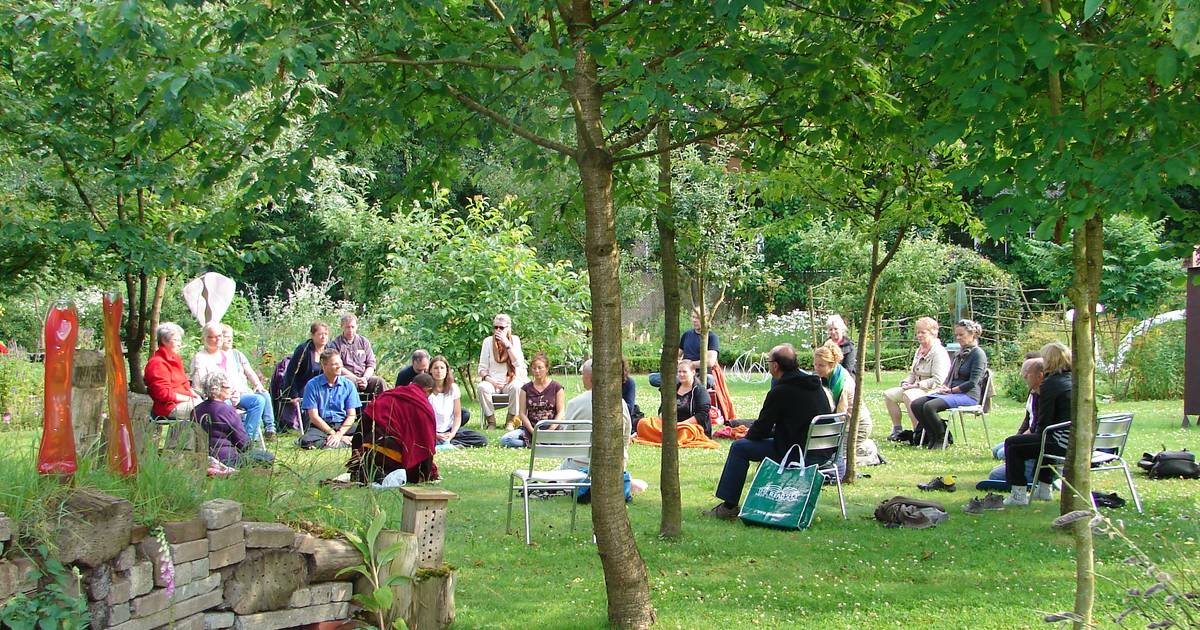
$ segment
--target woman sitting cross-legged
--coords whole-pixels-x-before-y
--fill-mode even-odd
[[[686,359],[679,362],[677,367],[676,412],[677,423],[692,423],[700,426],[707,437],[712,438],[712,423],[710,419],[709,412],[711,401],[707,391],[696,379],[696,363]]]
[[[1050,426],[1072,420],[1071,408],[1073,389],[1071,369],[1072,357],[1071,352],[1063,343],[1053,342],[1041,348],[1044,377],[1037,391],[1030,420],[1030,432],[1005,438],[1004,449],[1006,479],[1012,488],[1012,494],[1004,500],[1004,505],[1027,505],[1031,497],[1027,491],[1026,462],[1038,458],[1044,433]],[[1046,437],[1046,453],[1052,455],[1065,456],[1070,436],[1070,424],[1065,429],[1055,430]],[[1038,480],[1031,498],[1038,500],[1051,500],[1053,475],[1051,470],[1043,469],[1036,472]]]
[[[252,449],[253,442],[247,433],[235,408],[230,402],[233,390],[224,372],[215,371],[206,373],[201,380],[201,387],[206,399],[195,407],[195,416],[208,435],[209,451],[210,456],[229,466],[257,465],[268,466],[274,462],[273,454],[265,451]]]
[[[988,366],[987,354],[977,345],[983,328],[973,320],[963,319],[956,323],[954,330],[955,339],[961,347],[952,360],[947,383],[934,388],[933,393],[916,399],[911,403],[910,410],[920,429],[914,432],[913,445],[923,444],[928,448],[941,448],[947,429],[945,422],[939,418],[938,413],[951,408],[978,404],[982,397],[982,389]]]
[[[426,392],[435,413],[436,437],[439,444],[450,444],[461,447],[482,447],[487,445],[487,438],[483,434],[467,429],[462,429],[461,393],[453,377],[446,356],[434,356],[430,363],[429,373],[432,378],[432,387]]]
[[[836,413],[851,412],[855,393],[856,382],[851,374],[841,363],[843,357],[839,345],[831,340],[827,340],[824,344],[814,350],[814,371],[827,382],[833,398]],[[873,429],[873,420],[869,410],[864,401],[860,408],[858,425],[856,435],[856,462],[861,465],[875,465],[883,463],[877,445],[870,437]]]
[[[566,402],[564,389],[558,382],[549,378],[548,356],[539,351],[530,362],[529,369],[534,379],[522,385],[520,392],[520,400],[519,417],[520,427],[503,435],[500,439],[501,445],[512,448],[525,448],[531,444],[533,429],[540,422],[547,420],[560,420],[564,417]]]

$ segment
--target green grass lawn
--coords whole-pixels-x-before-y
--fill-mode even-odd
[[[849,520],[841,520],[834,489],[826,487],[812,529],[800,532],[772,531],[702,517],[699,512],[716,503],[713,493],[728,448],[682,451],[684,535],[679,541],[659,540],[658,448],[631,446],[629,470],[651,486],[629,506],[630,519],[649,572],[660,626],[668,628],[849,628],[872,627],[1027,628],[1042,626],[1041,614],[1072,608],[1073,566],[1070,537],[1051,528],[1056,503],[968,517],[960,508],[974,494],[973,485],[995,465],[979,427],[945,453],[902,447],[884,441],[889,425],[879,391],[900,379],[900,373],[887,373],[880,385],[867,375],[867,401],[875,417],[875,436],[890,463],[864,470],[872,476],[846,488]],[[568,533],[570,506],[565,498],[533,502],[534,546],[525,546],[521,534],[504,534],[507,474],[527,461],[528,452],[491,447],[438,454],[443,487],[460,495],[450,508],[446,559],[459,568],[456,628],[604,628],[604,587],[599,560],[589,532],[590,507],[580,506],[577,531]],[[281,518],[336,529],[366,521],[376,503],[399,519],[399,494],[318,488],[315,480],[341,472],[347,452],[309,452],[278,445],[279,473],[224,480],[200,480],[163,462],[151,461],[133,485],[96,472],[80,476],[110,491],[132,497],[145,521],[186,513],[207,496],[230,496],[246,503],[247,518]],[[1132,504],[1110,513],[1124,522],[1129,535],[1157,561],[1176,557],[1190,567],[1200,561],[1200,485],[1193,481],[1151,481],[1138,471],[1134,477],[1147,511],[1139,517]],[[874,505],[896,494],[919,495],[916,484],[945,473],[959,476],[959,491],[932,497],[944,501],[952,518],[934,530],[886,530],[872,519]],[[1135,412],[1130,454],[1199,445],[1200,429],[1180,430],[1180,401],[1108,404],[1101,410]],[[8,432],[2,437],[10,452],[29,453],[0,465],[10,481],[0,493],[0,509],[17,516],[37,510],[30,487],[49,488],[31,472],[36,436],[31,432]],[[1122,541],[1096,538],[1100,587],[1097,612],[1106,627],[1123,607],[1121,594],[1136,583],[1122,561],[1131,551]],[[1014,401],[999,399],[988,423],[997,442],[1020,425],[1022,407]],[[755,417],[767,386],[731,383],[739,417]],[[1097,476],[1096,487],[1131,499],[1120,472]],[[657,408],[657,393],[639,376],[639,405],[647,411]],[[581,389],[578,377],[561,378],[570,396]]]

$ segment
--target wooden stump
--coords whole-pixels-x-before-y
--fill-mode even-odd
[[[332,539],[319,539],[315,542],[312,554],[308,556],[309,578],[311,582],[331,581],[339,579],[337,573],[343,569],[361,564],[364,560],[357,549],[347,541]]]
[[[432,629],[444,629],[450,627],[455,618],[454,590],[455,584],[455,572],[446,566],[438,571],[421,572],[413,582],[412,602],[405,620],[409,628]]]
[[[418,543],[416,535],[410,533],[392,530],[380,531],[377,541],[377,548],[382,550],[398,544],[403,545],[402,551],[381,571],[385,577],[399,575],[405,578],[391,588],[393,595],[392,615],[407,617],[413,598],[413,577],[417,568],[418,551]],[[356,592],[369,594],[371,590],[363,577],[356,581]]]
[[[104,434],[104,423],[101,415],[105,411],[106,393],[106,376],[103,355],[99,352],[88,350],[77,350],[75,355],[72,379],[72,393],[71,406],[73,433],[76,443],[76,450],[79,456],[93,451],[103,453],[98,447],[102,442]]]

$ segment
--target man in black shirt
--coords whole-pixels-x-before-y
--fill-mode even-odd
[[[818,375],[799,369],[794,347],[790,344],[784,344],[771,349],[768,367],[774,383],[766,397],[758,418],[749,429],[745,438],[735,441],[731,447],[715,494],[722,502],[703,514],[726,519],[736,519],[739,513],[739,502],[751,461],[760,461],[768,457],[780,461],[794,444],[804,447],[813,417],[833,412],[831,395],[822,385]],[[825,459],[823,454],[805,454],[805,460]]]

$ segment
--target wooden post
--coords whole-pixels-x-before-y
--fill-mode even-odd
[[[105,404],[106,375],[103,355],[98,352],[90,350],[76,350],[72,375],[72,392],[71,405],[72,421],[77,452],[81,454],[89,453],[102,439],[104,432],[104,424],[101,419]]]
[[[444,542],[446,526],[446,509],[449,501],[458,498],[456,494],[444,490],[413,486],[402,486],[400,490],[404,497],[402,521],[402,531],[415,534],[418,542],[418,566],[425,568],[440,568],[443,562]]]

